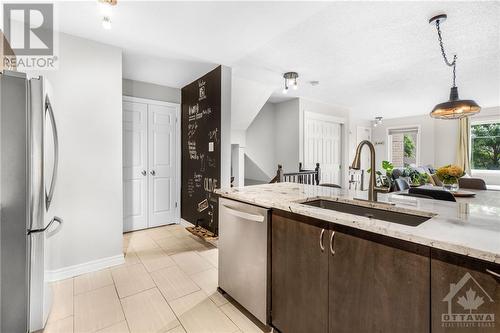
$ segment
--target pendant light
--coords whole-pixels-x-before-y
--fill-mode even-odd
[[[446,65],[453,68],[453,85],[450,92],[449,101],[442,103],[436,105],[430,113],[431,117],[441,119],[456,119],[473,115],[479,113],[481,108],[474,100],[463,100],[459,99],[458,90],[455,83],[456,79],[456,70],[457,56],[453,55],[453,61],[450,62],[446,55],[444,48],[440,27],[440,23],[444,22],[447,17],[446,13],[432,17],[429,21],[430,24],[435,24],[437,29],[438,39],[444,61]]]

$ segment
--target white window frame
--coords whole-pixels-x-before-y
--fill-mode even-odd
[[[470,166],[472,166],[472,126],[477,125],[489,124],[496,123],[500,123],[500,119],[493,117],[487,117],[489,118],[484,118],[479,120],[471,121],[469,127],[468,132],[469,130],[469,160]],[[500,170],[493,170],[477,169],[473,169],[471,168],[471,173],[474,175],[488,175],[486,174],[495,175],[500,175]]]
[[[392,136],[390,135],[390,131],[393,130],[400,130],[410,128],[416,128],[417,130],[417,136],[416,159],[416,163],[415,161],[416,166],[420,166],[421,140],[421,126],[419,125],[402,125],[400,126],[387,127],[386,129],[387,149],[387,160],[392,163]]]

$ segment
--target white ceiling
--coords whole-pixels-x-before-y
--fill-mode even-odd
[[[299,72],[300,88],[290,96],[302,96],[351,109],[356,117],[369,119],[379,115],[388,118],[428,113],[435,104],[448,98],[451,73],[441,59],[435,28],[427,23],[429,17],[445,11],[449,17],[442,27],[446,50],[458,53],[457,83],[461,97],[474,99],[483,107],[500,105],[500,2],[236,2],[119,2],[113,10],[113,28],[109,30],[102,29],[96,1],[58,3],[59,26],[61,31],[121,47],[124,51],[124,77],[177,87],[181,87],[220,64],[231,66],[235,75],[276,87],[274,100],[279,99],[283,72],[291,70]],[[314,87],[306,82],[319,79],[320,84]]]

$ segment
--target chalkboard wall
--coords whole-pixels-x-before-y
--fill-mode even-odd
[[[181,214],[182,218],[217,234],[218,230],[218,200],[212,189],[220,188],[220,178],[221,170],[220,166],[221,158],[220,132],[221,124],[221,68],[220,66],[204,76],[183,88],[181,92],[182,118],[181,128],[182,136],[182,163]]]

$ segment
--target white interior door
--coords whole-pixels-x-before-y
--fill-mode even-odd
[[[316,163],[320,163],[321,173],[320,183],[327,183],[340,184],[341,177],[340,173],[341,169],[342,154],[341,143],[341,124],[337,122],[316,118],[312,113],[306,113],[304,120],[304,158],[305,168],[310,169],[314,169]]]
[[[123,104],[123,201],[124,231],[128,231],[146,228],[148,227],[148,209],[147,202],[148,175],[147,171],[148,155],[147,141],[148,141],[147,131],[148,123],[148,105],[144,103],[139,103],[124,101]]]
[[[149,114],[149,155],[148,159],[149,163],[149,226],[151,227],[168,224],[176,222],[176,202],[177,198],[176,193],[176,158],[177,154],[176,149],[176,106],[170,106],[158,105],[148,104]]]

